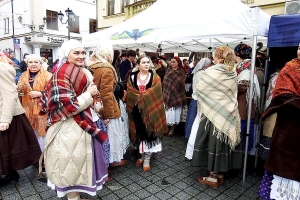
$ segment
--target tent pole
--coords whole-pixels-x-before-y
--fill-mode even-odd
[[[254,82],[253,84],[254,76],[255,64],[257,41],[257,35],[254,35],[253,38],[253,42],[251,60],[251,64],[250,83],[250,87],[248,103],[247,118],[247,123],[246,136],[244,156],[244,160],[243,175],[243,186],[245,183],[246,169],[247,165],[248,149],[249,136],[251,119],[252,104],[253,94],[253,90]]]
[[[268,78],[269,70],[269,48],[267,48],[266,58],[265,63],[265,71],[263,85],[262,89],[260,103],[261,101],[260,113],[262,114],[264,112],[265,108],[265,102],[266,90]],[[254,167],[256,170],[257,166],[258,158],[258,153],[260,146],[258,145],[260,141],[260,137],[262,130],[262,120],[260,116],[259,123],[259,130],[256,145],[257,143],[256,147],[255,162]]]

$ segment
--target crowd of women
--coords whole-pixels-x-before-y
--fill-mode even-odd
[[[242,168],[242,161],[246,146],[245,137],[249,136],[248,151],[253,154],[258,136],[257,120],[260,116],[259,109],[261,90],[258,74],[253,78],[254,92],[250,96],[251,47],[245,44],[239,44],[233,50],[226,46],[217,47],[213,55],[213,60],[204,58],[194,63],[194,67],[188,71],[178,56],[171,58],[169,67],[161,58],[150,58],[145,55],[140,56],[135,60],[136,65],[128,72],[125,91],[114,65],[118,55],[111,45],[101,45],[87,58],[82,44],[74,39],[63,43],[56,69],[50,73],[42,67],[42,61],[39,55],[31,54],[26,56],[27,70],[20,77],[16,86],[15,81],[15,72],[11,60],[0,53],[0,74],[1,78],[0,93],[0,175],[5,175],[0,181],[1,186],[20,179],[17,171],[39,162],[39,173],[44,167],[48,180],[47,185],[57,192],[58,197],[67,196],[71,200],[80,200],[80,191],[92,195],[96,195],[96,191],[101,189],[103,184],[111,179],[109,172],[115,167],[126,165],[124,155],[130,145],[140,153],[134,165],[142,167],[143,171],[150,171],[151,154],[162,151],[162,135],[174,136],[176,124],[179,124],[183,108],[187,105],[186,90],[186,76],[192,77],[192,99],[189,106],[185,127],[185,136],[188,140],[186,154],[192,165],[206,167],[209,176],[198,176],[198,182],[215,188],[224,183],[225,173]],[[266,159],[266,170],[259,193],[261,197],[275,200],[274,196],[279,195],[280,181],[291,185],[288,189],[299,189],[299,174],[295,172],[300,163],[291,160],[300,152],[297,143],[298,135],[295,131],[299,125],[299,89],[300,45],[297,58],[286,64],[284,70],[272,76],[266,108],[263,118],[267,119],[261,144],[262,148],[261,157]],[[251,101],[252,106],[249,135],[246,134],[247,120],[247,111]],[[262,69],[261,65],[257,65],[257,70]],[[286,166],[290,170],[284,170]]]

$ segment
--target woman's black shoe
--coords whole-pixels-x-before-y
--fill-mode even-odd
[[[7,183],[6,184],[10,183],[11,182],[18,182],[19,178],[19,176],[18,172],[14,170],[15,171],[8,172],[10,173],[6,175],[3,180],[5,180],[3,181]]]
[[[0,178],[0,187],[6,185],[7,183],[4,179]]]

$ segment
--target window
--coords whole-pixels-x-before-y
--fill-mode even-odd
[[[97,21],[94,19],[89,19],[89,33],[93,33],[97,31]]]
[[[130,4],[130,0],[121,0],[121,13],[124,13],[125,11],[125,6],[126,6]]]
[[[77,33],[79,33],[79,16],[75,16],[75,21],[73,21],[70,25],[70,32]]]
[[[189,53],[178,53],[178,57],[189,57]]]
[[[108,16],[116,14],[115,13],[115,0],[108,0],[107,9],[107,14]]]
[[[58,13],[54,11],[46,10],[47,22],[47,29],[58,30],[58,19],[57,15]]]

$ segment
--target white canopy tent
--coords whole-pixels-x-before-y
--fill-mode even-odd
[[[250,8],[238,0],[182,0],[180,5],[176,0],[158,0],[153,5],[144,11],[130,19],[122,23],[101,31],[91,34],[83,36],[83,44],[87,47],[92,48],[105,43],[109,43],[113,45],[115,49],[133,49],[138,48],[142,51],[151,52],[155,52],[160,43],[163,53],[172,52],[199,52],[214,51],[215,48],[222,45],[228,45],[232,48],[241,42],[252,45],[252,55],[251,65],[255,66],[256,49],[256,45],[259,40],[265,43],[269,28],[270,16],[265,13],[259,8]],[[250,129],[251,111],[253,88],[254,66],[251,69],[249,100],[246,139],[243,175],[243,181],[245,181],[248,147],[248,140]]]
[[[151,52],[156,52],[158,44],[161,44],[162,52],[195,52],[212,51],[215,47],[226,44],[232,47],[241,42],[250,44],[256,28],[259,36],[267,37],[270,17],[259,9],[258,10],[248,7],[239,0],[188,0],[182,1],[179,5],[178,1],[170,0],[156,0],[158,1],[144,11],[124,22],[95,33],[83,36],[82,42],[87,47],[93,48],[103,43],[111,43],[115,49],[134,49],[138,48],[142,51]],[[264,43],[267,41],[261,38]]]

